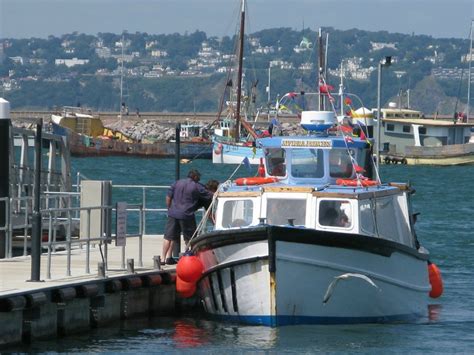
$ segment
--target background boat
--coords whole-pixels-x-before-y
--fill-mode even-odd
[[[121,155],[140,156],[159,157],[163,158],[168,157],[174,157],[176,154],[176,142],[171,139],[154,141],[143,139],[138,140],[119,131],[104,127],[101,120],[90,113],[84,113],[77,109],[65,108],[61,114],[52,115],[51,122],[53,132],[67,137],[70,151],[72,156],[106,156]],[[184,124],[180,132],[180,136],[184,137],[180,140],[180,155],[182,158],[191,159],[199,158],[204,159],[210,159],[212,146],[210,140],[194,134],[199,134],[203,132],[198,129],[198,125],[194,125]]]

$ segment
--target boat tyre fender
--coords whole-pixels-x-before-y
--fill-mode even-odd
[[[337,179],[336,182],[337,185],[348,186],[354,187],[361,186],[366,187],[379,185],[378,181],[372,180],[367,180],[347,179]]]
[[[407,159],[405,158],[404,157],[401,161],[401,162],[403,165],[407,165]]]
[[[214,151],[214,152],[216,155],[220,155],[222,153],[223,145],[220,143],[219,143]]]
[[[235,182],[237,186],[241,186],[258,185],[271,183],[278,182],[278,178],[272,177],[249,177],[247,178],[239,178],[235,180]]]
[[[391,161],[390,157],[386,156],[384,159],[385,164],[388,164],[389,165]]]

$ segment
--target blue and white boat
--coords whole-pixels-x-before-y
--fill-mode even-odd
[[[204,272],[197,285],[204,309],[208,314],[227,320],[272,326],[295,324],[325,324],[381,322],[412,320],[427,314],[430,286],[428,267],[429,252],[419,244],[414,228],[415,218],[410,201],[414,190],[406,183],[382,183],[378,177],[371,150],[371,145],[367,140],[347,135],[336,123],[334,115],[334,128],[317,132],[304,136],[263,138],[256,140],[264,154],[265,175],[227,182],[221,185],[209,213],[213,215],[215,225],[211,231],[203,231],[190,241],[189,248],[204,264]],[[326,125],[324,114],[312,112],[311,116],[316,126],[319,114]]]

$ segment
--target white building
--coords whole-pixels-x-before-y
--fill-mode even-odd
[[[59,66],[60,65],[64,65],[67,67],[72,67],[78,65],[83,65],[89,63],[89,60],[87,59],[83,59],[74,58],[70,59],[55,59],[55,65]]]

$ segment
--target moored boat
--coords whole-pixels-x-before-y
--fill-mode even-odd
[[[264,172],[261,176],[227,182],[221,185],[210,211],[215,221],[213,230],[200,232],[190,241],[189,248],[202,263],[204,270],[197,286],[206,312],[220,318],[247,323],[273,326],[315,323],[319,324],[381,322],[410,320],[427,314],[428,294],[432,288],[428,274],[429,252],[419,244],[414,228],[415,218],[410,201],[414,190],[405,183],[381,183],[371,153],[372,145],[365,139],[349,136],[339,125],[335,130],[327,129],[327,116],[323,125],[309,136],[261,138],[256,141],[264,153]],[[312,112],[312,118],[322,113]]]
[[[104,127],[101,119],[79,108],[65,107],[61,113],[52,115],[51,121],[53,133],[68,137],[68,145],[72,156],[110,156],[123,155],[168,158],[176,156],[176,142],[171,139],[154,141],[136,140],[120,131]],[[208,159],[212,157],[211,151],[212,145],[210,140],[199,135],[202,131],[200,125],[182,124],[180,132],[180,157],[187,159],[193,159],[197,158]]]
[[[382,111],[383,116],[382,120],[383,128],[381,139],[381,160],[387,164],[394,163],[399,163],[413,165],[457,165],[474,164],[474,144],[470,141],[474,124],[459,119],[455,120],[428,119],[423,117],[420,111],[399,108],[393,108]]]

